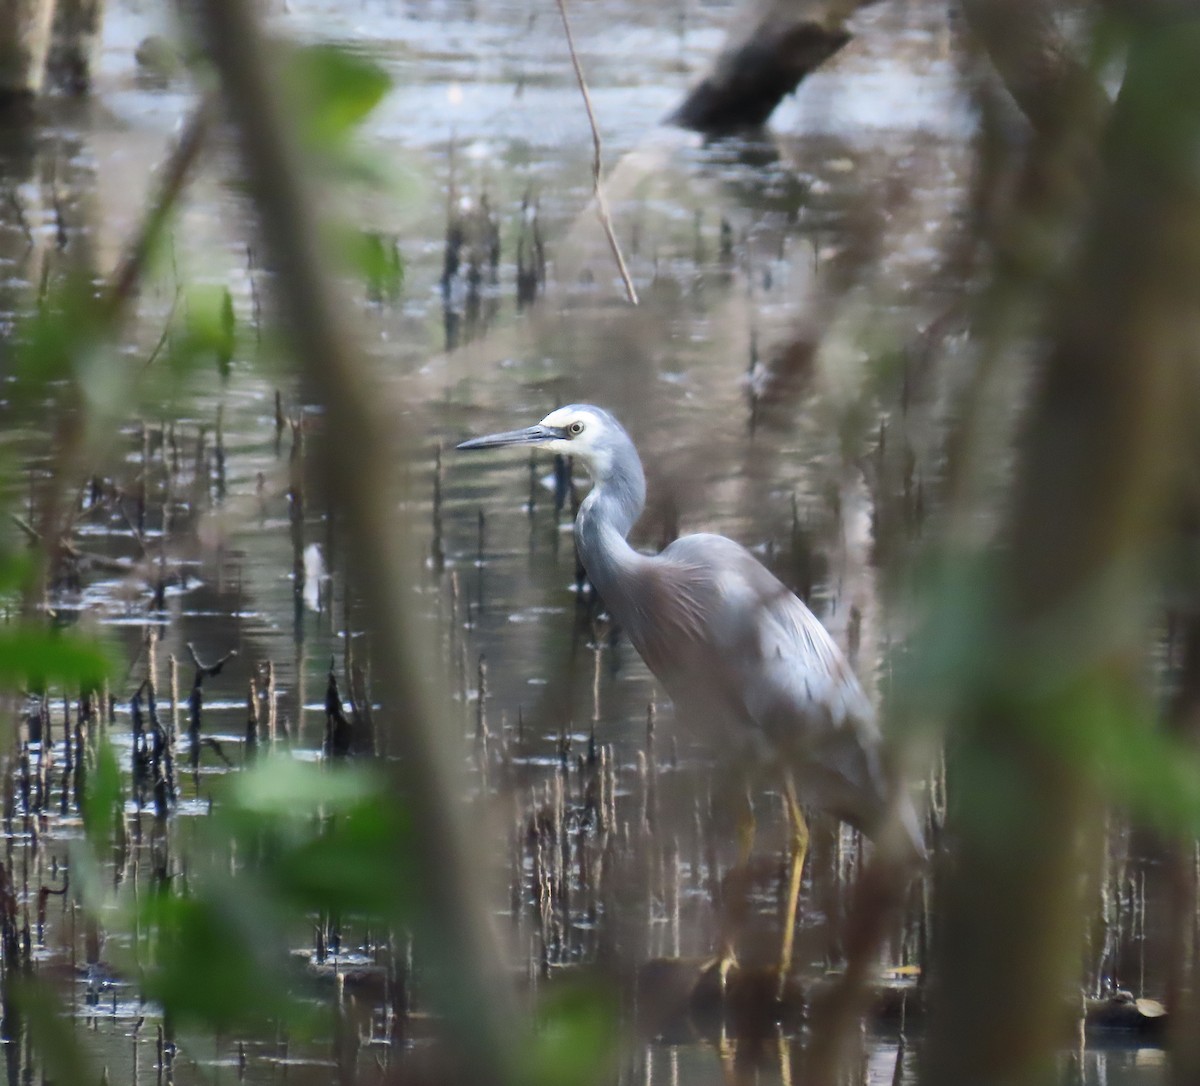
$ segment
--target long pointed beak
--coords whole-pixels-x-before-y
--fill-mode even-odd
[[[551,440],[565,438],[565,432],[558,428],[538,424],[527,428],[483,436],[463,442],[455,447],[459,450],[468,450],[515,446],[535,446]]]

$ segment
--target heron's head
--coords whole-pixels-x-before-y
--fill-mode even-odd
[[[636,453],[628,436],[614,417],[608,412],[592,405],[574,404],[556,409],[535,425],[522,429],[484,436],[461,443],[456,448],[463,450],[514,446],[536,447],[576,458],[584,464],[592,476],[598,480],[607,478],[624,457],[631,455],[636,463]]]

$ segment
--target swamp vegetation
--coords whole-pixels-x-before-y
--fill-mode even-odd
[[[0,746],[0,1045],[8,1082],[761,1082],[832,1085],[1200,1082],[1200,582],[1197,563],[1200,244],[1200,19],[1181,4],[1069,0],[711,3],[250,0],[109,1],[96,51],[66,92],[6,96],[0,118]],[[450,449],[461,437],[523,425],[570,401],[602,402],[627,423],[647,463],[651,496],[633,541],[655,551],[684,531],[716,530],[745,544],[816,611],[860,674],[924,814],[932,859],[898,898],[874,875],[871,846],[835,820],[815,817],[790,981],[778,1000],[773,972],[787,860],[779,781],[756,781],[750,905],[724,996],[707,975],[743,799],[724,764],[676,715],[585,581],[569,529],[586,484],[568,463],[522,457],[461,461]],[[586,79],[593,133],[572,60]]]

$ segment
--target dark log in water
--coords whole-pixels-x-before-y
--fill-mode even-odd
[[[803,79],[841,49],[852,37],[842,23],[862,2],[835,2],[783,0],[748,0],[736,17],[727,41],[708,72],[669,118],[669,122],[713,136],[765,124],[781,100],[794,91]]]

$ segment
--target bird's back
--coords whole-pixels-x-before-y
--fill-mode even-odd
[[[807,606],[742,547],[721,535],[699,534],[681,537],[638,570],[638,589],[616,614],[649,667],[665,685],[683,722],[707,730],[714,741],[728,744],[732,726],[744,746],[771,760],[781,760],[792,770],[803,799],[871,832],[878,825],[887,804],[888,786],[881,764],[881,740],[873,709],[842,652]]]

